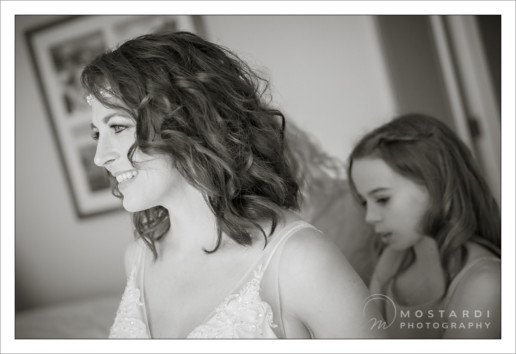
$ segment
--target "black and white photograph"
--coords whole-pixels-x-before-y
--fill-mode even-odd
[[[515,3],[510,1],[442,2],[309,2],[237,2],[127,2],[124,8],[96,14],[90,6],[118,6],[110,1],[77,3],[68,10],[28,12],[21,2],[2,3],[2,107],[2,158],[2,352],[382,352],[405,353],[447,351],[459,353],[514,352],[514,169]]]
[[[39,28],[30,29],[26,34],[34,69],[38,75],[39,84],[41,88],[49,118],[49,123],[53,129],[57,146],[62,160],[77,215],[81,217],[87,217],[121,208],[120,202],[112,197],[109,181],[102,168],[94,165],[90,150],[95,149],[95,143],[90,137],[91,112],[86,100],[86,94],[80,82],[81,73],[84,66],[105,51],[137,35],[155,31],[161,28],[166,28],[172,31],[187,30],[195,32],[195,26],[191,16],[101,16],[58,16],[53,22],[45,23]]]

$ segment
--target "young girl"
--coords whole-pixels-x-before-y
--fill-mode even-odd
[[[246,64],[228,50],[190,33],[181,32],[146,35],[136,38],[97,58],[84,69],[81,79],[88,92],[93,113],[92,133],[98,144],[94,163],[107,169],[113,180],[114,194],[122,199],[124,208],[134,214],[136,240],[129,245],[126,254],[127,285],[110,334],[113,338],[359,338],[375,336],[362,312],[362,303],[368,294],[367,288],[334,244],[295,212],[299,206],[299,191],[294,160],[284,135],[285,119],[282,113],[265,102],[262,89],[267,87]]]
[[[366,221],[374,227],[379,243],[379,257],[370,284],[371,299],[379,305],[386,321],[383,326],[393,338],[500,338],[501,285],[500,280],[500,218],[499,209],[469,150],[449,128],[437,119],[421,115],[411,114],[399,117],[364,136],[350,154],[348,168],[349,181],[355,196],[365,208]]]

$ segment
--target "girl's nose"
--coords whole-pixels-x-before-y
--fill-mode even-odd
[[[376,208],[367,206],[365,221],[370,224],[374,224],[378,222],[381,218],[379,213],[377,209],[376,211]]]
[[[119,157],[119,154],[115,148],[115,146],[111,143],[109,139],[102,139],[100,136],[99,138],[96,151],[94,159],[95,164],[100,167],[106,167],[106,165],[115,160]]]

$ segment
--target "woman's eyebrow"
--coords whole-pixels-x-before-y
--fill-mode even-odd
[[[102,121],[104,124],[108,124],[109,120],[115,116],[120,116],[121,114],[117,112],[115,113],[113,113],[106,116],[102,119]]]
[[[111,114],[110,114],[101,119],[104,124],[108,124],[111,119],[112,118],[116,116],[120,116],[124,118],[130,119],[130,118],[120,113],[116,112]],[[92,122],[91,124],[91,128],[97,128]]]

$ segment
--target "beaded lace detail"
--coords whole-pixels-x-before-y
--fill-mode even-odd
[[[143,319],[142,313],[144,304],[141,300],[141,295],[140,290],[135,285],[135,278],[137,269],[136,264],[132,270],[127,282],[119,307],[116,314],[115,320],[110,330],[109,338],[149,338],[147,327]]]
[[[271,328],[278,327],[273,322],[273,313],[270,305],[262,300],[260,296],[260,284],[263,273],[262,265],[259,268],[254,271],[254,277],[242,287],[238,293],[229,295],[220,306],[216,308],[214,315],[204,324],[197,327],[186,338],[277,338]]]
[[[186,338],[278,338],[271,329],[277,327],[273,322],[273,313],[270,305],[260,298],[260,284],[264,271],[260,265],[254,272],[254,277],[242,287],[239,292],[229,295],[216,309],[206,323],[196,327]],[[134,267],[128,280],[114,323],[111,328],[109,338],[150,338],[144,315],[144,304],[141,300],[141,292],[135,285],[136,266]]]
[[[243,285],[238,291],[227,296],[223,302],[215,309],[205,322],[194,329],[186,338],[278,338],[272,329],[279,326],[273,322],[273,314],[271,306],[260,297],[260,286],[263,275],[273,254],[277,247],[275,247],[269,255],[269,259],[260,263],[258,267],[254,269],[252,278]],[[129,277],[113,324],[110,330],[109,338],[151,338],[146,316],[146,311],[141,291],[136,283],[138,271],[141,267],[139,259],[134,265]],[[289,236],[302,227],[306,227],[307,223],[295,223],[280,240],[286,240]]]

